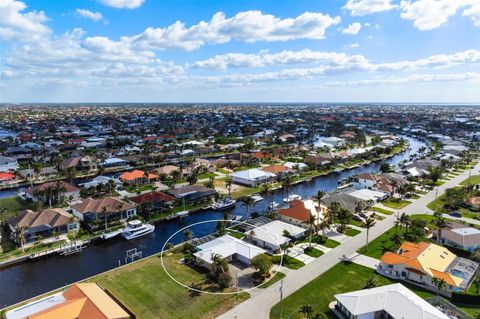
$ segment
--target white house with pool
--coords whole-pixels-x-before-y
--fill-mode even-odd
[[[210,268],[213,262],[213,257],[218,254],[224,258],[229,262],[234,261],[238,261],[248,266],[250,265],[252,259],[261,254],[266,253],[264,249],[258,247],[241,240],[228,235],[224,235],[213,240],[200,245],[195,248],[199,251],[194,253],[197,264],[205,267]]]

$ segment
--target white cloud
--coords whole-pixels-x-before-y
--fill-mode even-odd
[[[392,10],[397,6],[393,5],[391,0],[348,0],[348,2],[341,8],[349,10],[352,16],[361,16],[369,14]]]
[[[471,18],[471,19],[476,26],[480,26],[480,4],[478,0],[416,0],[412,2],[411,0],[402,0],[400,4],[401,16],[404,19],[414,21],[414,26],[418,29],[424,31],[436,29],[446,23],[450,17],[454,16],[460,9],[465,8],[463,15]]]
[[[144,48],[157,50],[170,49],[193,50],[207,44],[213,44],[224,43],[234,40],[247,42],[268,41],[285,41],[297,39],[324,39],[326,30],[330,27],[341,22],[340,17],[333,17],[319,13],[306,12],[294,18],[288,18],[282,19],[269,14],[264,14],[260,11],[247,11],[238,13],[234,17],[227,18],[223,12],[217,12],[209,22],[202,21],[197,24],[187,28],[184,23],[179,21],[169,26],[162,28],[147,28],[142,34],[132,37],[133,44]]]
[[[103,17],[101,13],[99,12],[93,12],[86,9],[76,9],[76,13],[82,17],[88,19],[93,20],[91,21],[97,22],[103,20]]]
[[[358,43],[354,43],[349,46],[352,48],[358,48],[359,46],[359,44]]]
[[[115,8],[126,9],[134,9],[139,7],[143,4],[145,0],[100,0],[102,4]]]
[[[48,19],[43,11],[33,11],[25,12],[26,6],[24,2],[12,0],[2,0],[0,3],[0,39],[10,40],[31,41],[42,39],[41,38],[52,31],[44,24]]]
[[[360,23],[356,22],[349,25],[349,26],[341,30],[343,34],[355,35],[359,33],[362,27],[362,26]]]

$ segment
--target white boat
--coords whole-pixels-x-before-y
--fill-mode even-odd
[[[257,194],[254,194],[250,197],[255,201],[253,202],[258,202],[264,199],[261,195]]]
[[[180,211],[175,214],[176,216],[181,217],[187,216],[189,213],[189,211],[187,210],[183,210],[185,211]]]
[[[267,207],[271,210],[275,210],[280,207],[280,204],[276,202],[273,202]]]
[[[236,200],[229,198],[224,198],[219,201],[212,204],[212,209],[215,210],[220,210],[227,209],[236,205]]]
[[[104,232],[101,236],[102,239],[107,240],[115,237],[123,233],[124,230],[123,229],[119,229],[119,230],[108,232]]]
[[[122,236],[126,239],[129,240],[143,236],[151,233],[155,230],[155,226],[147,223],[142,223],[141,221],[137,220],[132,220],[127,223],[127,227],[123,230]]]
[[[286,198],[282,200],[286,203],[289,203],[295,200],[300,200],[303,198],[300,195],[296,194],[292,194],[287,197],[288,198]]]

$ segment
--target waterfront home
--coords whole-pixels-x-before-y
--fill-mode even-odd
[[[304,163],[298,162],[285,162],[283,165],[291,169],[296,171],[300,171],[304,170],[308,168],[308,165]]]
[[[324,218],[324,217],[328,212],[328,208],[323,205],[319,205],[315,201],[311,200],[299,201],[301,200],[293,200],[288,208],[279,209],[277,212],[279,219],[287,223],[300,226],[304,226],[311,216],[314,216],[316,224],[319,224]]]
[[[105,159],[101,164],[104,168],[121,168],[127,166],[128,162],[124,160],[119,158],[107,158],[109,159]]]
[[[293,239],[301,238],[305,235],[306,229],[301,227],[296,226],[279,220],[275,220],[268,223],[258,227],[256,227],[246,233],[252,243],[262,248],[272,251],[272,252],[278,250],[280,246],[288,243]]]
[[[377,269],[380,273],[396,279],[403,280],[432,289],[438,288],[435,284],[436,277],[439,280],[443,280],[444,286],[440,289],[449,294],[453,291],[465,291],[473,280],[479,264],[473,261],[459,257],[444,247],[431,243],[424,242],[418,243],[404,242],[397,252],[387,252],[380,259],[381,263]]]
[[[334,202],[338,203],[341,207],[350,211],[350,212],[354,212],[357,206],[361,207],[363,209],[372,204],[366,200],[352,195],[347,191],[344,190],[340,191],[336,191],[331,193],[327,193],[322,199],[322,203],[329,206]]]
[[[17,146],[13,146],[7,148],[4,153],[7,157],[11,158],[15,158],[19,160],[23,160],[28,159],[32,157],[32,150],[27,148]]]
[[[78,171],[89,171],[96,170],[97,168],[97,161],[91,156],[75,156],[64,160],[61,164],[60,166],[62,170],[67,170],[73,168],[74,168]]]
[[[470,209],[475,210],[480,210],[480,197],[470,197],[465,201],[465,205],[469,207]],[[475,189],[479,190],[479,185],[475,185]]]
[[[441,234],[440,242],[444,245],[463,250],[473,252],[478,249],[480,249],[480,230],[472,227],[460,227],[457,228],[442,229]],[[438,237],[438,231],[437,234]]]
[[[59,202],[62,198],[69,199],[80,199],[80,189],[73,185],[63,181],[58,181],[56,182],[48,182],[43,184],[28,188],[25,192],[26,198],[31,200],[35,202],[39,201],[50,204],[50,202]]]
[[[154,170],[160,175],[172,176],[172,174],[176,171],[177,171],[181,173],[182,171],[180,167],[172,165],[167,165],[156,169]]]
[[[91,224],[95,221],[105,221],[106,217],[108,221],[119,220],[125,220],[137,215],[136,207],[131,204],[114,197],[105,197],[97,199],[89,198],[85,199],[81,202],[71,206],[73,214],[86,223]]]
[[[189,202],[196,202],[214,196],[217,192],[213,189],[209,188],[199,185],[188,185],[184,186],[170,190],[169,193],[175,197],[179,199],[183,199]]]
[[[269,182],[274,178],[275,178],[275,174],[261,170],[261,169],[254,168],[250,169],[231,173],[232,181],[238,184],[246,185],[252,187],[256,187],[260,184],[264,183]]]
[[[142,184],[155,181],[159,178],[158,175],[153,174],[151,173],[147,173],[143,171],[139,170],[132,170],[134,171],[122,173],[119,177],[120,181],[130,184]]]
[[[9,311],[5,315],[6,319],[67,319],[129,319],[133,317],[130,311],[108,292],[95,283],[76,283],[60,293],[37,300]]]
[[[212,257],[219,254],[222,258],[226,258],[228,262],[234,261],[238,261],[248,266],[250,265],[252,259],[257,256],[266,252],[265,250],[229,235],[225,235],[207,242],[196,247],[196,251],[194,255],[196,259],[196,263],[204,267],[209,269],[213,262]]]
[[[17,159],[12,157],[0,156],[0,172],[12,172],[17,170],[18,168],[18,164]]]
[[[294,173],[295,171],[292,169],[284,165],[283,165],[276,164],[272,165],[264,167],[261,168],[262,171],[273,174],[278,178],[286,174]]]
[[[388,318],[429,319],[449,319],[449,317],[438,309],[401,284],[398,283],[389,285],[339,294],[335,295],[335,312],[339,315],[339,319],[364,319]]]
[[[27,169],[19,170],[18,173],[21,177],[30,180],[30,179],[45,180],[51,179],[56,177],[59,173],[57,169],[55,167],[51,166],[52,167],[41,167],[38,173],[34,171],[36,170],[32,169]]]
[[[157,191],[151,191],[128,199],[143,208],[148,207],[148,205],[151,205],[150,209],[151,211],[160,210],[172,205],[176,198],[175,197],[165,193]]]
[[[389,196],[393,196],[396,190],[403,185],[408,183],[406,179],[401,175],[394,173],[387,173],[378,175],[370,173],[363,173],[353,176],[353,182],[352,187],[359,189],[367,189],[382,192]]]
[[[112,183],[116,186],[118,185],[116,184],[121,184],[118,180],[105,176],[98,176],[87,182],[79,184],[79,186],[80,186],[86,189],[94,187],[96,187],[99,185],[107,185]]]
[[[19,228],[25,228],[25,232],[24,234],[26,242],[31,242],[37,240],[40,236],[44,238],[50,237],[55,233],[59,235],[71,232],[78,232],[80,226],[77,220],[72,215],[61,208],[49,208],[39,212],[31,210],[26,210],[19,213],[18,216],[10,218],[7,223],[12,233],[12,238],[16,238],[16,233]]]
[[[0,185],[5,184],[11,183],[11,182],[15,181],[16,177],[15,173],[9,172],[0,172]]]

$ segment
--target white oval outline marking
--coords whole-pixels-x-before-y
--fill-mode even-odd
[[[160,253],[160,258],[162,267],[166,273],[173,281],[189,290],[195,291],[201,293],[216,295],[234,295],[239,293],[252,291],[260,286],[265,284],[272,280],[278,272],[283,262],[283,258],[284,254],[278,243],[276,239],[273,235],[266,232],[264,232],[274,239],[275,243],[280,249],[280,262],[276,270],[270,278],[266,281],[258,285],[248,289],[242,289],[241,291],[229,292],[211,292],[193,288],[181,282],[176,279],[170,274],[165,266],[163,259],[163,255],[165,252],[165,248],[172,238],[179,233],[184,230],[197,225],[213,222],[217,222],[221,221],[228,222],[232,222],[231,220],[217,219],[211,220],[206,220],[194,223],[186,226],[178,230],[167,239],[164,244]],[[236,221],[234,222],[240,224],[245,224],[256,228],[257,226],[246,222],[240,221]]]

